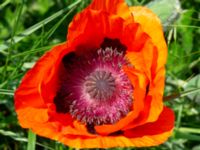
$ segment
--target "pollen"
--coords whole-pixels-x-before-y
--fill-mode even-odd
[[[112,47],[107,47],[105,48],[101,48],[89,54],[82,56],[74,54],[71,54],[62,59],[66,70],[66,71],[62,80],[61,87],[57,95],[54,100],[54,102],[58,111],[64,113],[70,113],[73,118],[85,124],[99,125],[106,124],[114,124],[122,118],[126,116],[132,108],[133,102],[133,88],[131,83],[127,75],[123,70],[123,66],[130,65],[128,61],[125,56],[124,52],[116,50],[117,48],[113,49]]]

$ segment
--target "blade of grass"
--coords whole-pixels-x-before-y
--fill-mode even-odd
[[[28,143],[27,150],[35,150],[36,138],[36,134],[34,134],[30,129],[28,132]]]
[[[0,89],[0,95],[9,95],[13,96],[14,95],[14,91],[10,90]]]
[[[181,122],[183,109],[183,105],[180,105],[178,108],[178,113],[176,121],[176,128],[179,128],[181,126]]]
[[[62,15],[68,10],[70,10],[75,6],[81,2],[81,0],[78,0],[76,1],[67,7],[61,10],[49,17],[34,25],[29,28],[21,33],[22,34],[17,35],[13,37],[13,41],[12,39],[7,40],[5,44],[1,44],[0,47],[0,51],[2,51],[9,48],[9,44],[10,44],[12,40],[14,43],[18,43],[19,42],[34,32],[41,28],[48,23],[52,21],[58,17]]]
[[[18,141],[27,142],[27,138],[19,136],[19,135],[11,131],[7,131],[3,130],[0,129],[0,133],[1,135],[10,137],[15,140]]]
[[[0,133],[1,135],[9,137],[16,141],[23,142],[28,142],[28,139],[11,131],[7,131],[0,129]],[[42,144],[38,142],[36,142],[36,145],[40,146],[46,148],[44,149],[54,150],[54,149],[48,146]]]
[[[14,58],[22,56],[26,56],[26,55],[38,52],[46,51],[47,50],[56,45],[48,45],[50,46],[39,47],[41,48],[31,49],[31,50],[16,54],[11,56],[11,58]]]
[[[56,23],[54,27],[50,30],[49,31],[47,34],[47,39],[49,39],[56,30],[67,17],[77,8],[75,7],[74,7],[67,13],[66,14],[66,15],[60,19],[61,20],[57,22],[59,23]]]
[[[67,17],[73,12],[76,7],[76,5],[73,5],[73,6],[70,11],[63,16],[60,21],[57,21],[59,22],[55,24],[47,33],[48,34],[43,35],[42,33],[41,38],[34,43],[32,48],[28,51],[22,53],[24,54],[21,55],[25,55],[25,56],[21,62],[10,75],[8,78],[10,79],[11,78],[9,77],[14,77],[14,75],[17,71],[23,64],[24,61],[25,63],[25,60],[29,58],[29,54],[36,52],[47,50],[46,46],[44,49],[35,50],[37,46],[38,47],[40,45],[44,38],[46,41],[56,30]],[[20,55],[22,54],[17,54],[12,56],[14,56],[15,57]],[[50,49],[49,45],[48,48],[49,49]],[[14,78],[11,79],[12,80]]]
[[[76,6],[73,6],[75,7],[71,7],[73,8],[57,22],[46,34],[42,35],[41,36],[41,37],[32,48],[32,49],[35,48],[42,43],[43,40],[45,39],[46,42],[53,34],[56,30],[68,16],[75,10]]]
[[[183,93],[175,93],[171,95],[167,96],[164,97],[164,101],[167,101],[173,99],[187,96],[187,95],[195,93],[200,91],[200,88],[195,88],[197,89],[194,89],[182,92]]]
[[[198,135],[188,133],[177,131],[175,133],[175,137],[181,139],[186,139],[192,141],[200,141],[200,136]]]
[[[18,28],[19,23],[22,13],[22,11],[24,7],[24,2],[23,0],[21,4],[20,2],[17,6],[15,13],[16,14],[15,23],[11,34],[11,38],[9,44],[9,46],[7,52],[6,61],[4,67],[4,69],[2,77],[3,77],[3,81],[4,81],[7,75],[7,71],[8,63],[10,59],[11,48],[13,48],[14,41],[14,37]]]
[[[182,127],[178,128],[178,132],[179,131],[186,133],[185,132],[191,133],[200,134],[200,129],[198,128],[191,128],[185,127]]]
[[[74,7],[67,13],[65,13],[67,14],[63,17],[61,19],[58,23],[54,24],[56,25],[52,27],[47,33],[44,37],[43,39],[49,39],[56,30],[67,17],[68,16],[73,12],[73,9],[74,11],[76,7]],[[31,49],[31,50],[16,54],[17,55],[13,55],[10,57],[14,58],[20,56],[26,55],[37,52],[44,51],[51,48],[52,47],[56,45],[50,45],[52,46],[47,46],[36,49]],[[38,43],[40,43],[42,39],[38,41],[40,42]],[[38,45],[37,43],[36,45]]]
[[[0,10],[4,8],[5,6],[9,4],[11,0],[7,0],[3,2],[0,6]]]
[[[177,24],[178,25],[174,24],[172,25],[166,25],[169,27],[176,27],[189,28],[193,28],[200,29],[200,27],[198,26],[191,25]]]

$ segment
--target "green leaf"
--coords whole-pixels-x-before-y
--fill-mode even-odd
[[[28,145],[27,150],[35,150],[36,138],[36,134],[35,134],[30,130],[29,129],[28,136]]]
[[[178,29],[179,34],[181,34],[180,38],[182,38],[181,49],[185,51],[186,54],[190,54],[192,50],[193,46],[193,42],[195,34],[193,32],[195,29],[196,28],[180,27]],[[184,26],[190,25],[192,24],[192,20],[189,18],[193,18],[191,17],[193,16],[195,11],[192,9],[188,10],[184,10],[184,14],[183,12],[180,18],[177,22],[177,25],[186,25]]]
[[[179,15],[181,11],[181,8],[179,0],[155,0],[151,2],[146,5],[149,8],[156,14],[157,14],[160,19],[161,19],[162,23],[165,28],[170,24],[176,20]]]

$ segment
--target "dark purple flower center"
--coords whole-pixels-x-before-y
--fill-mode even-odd
[[[115,79],[112,75],[112,73],[108,71],[100,70],[102,71],[95,71],[85,78],[85,82],[86,92],[89,93],[90,97],[90,98],[98,100],[107,100],[111,98],[115,91],[116,90]]]
[[[133,97],[133,88],[131,83],[127,75],[123,70],[123,66],[129,65],[129,63],[125,57],[124,52],[119,52],[116,47],[114,50],[112,47],[108,47],[104,48],[101,48],[86,55],[82,56],[78,55],[74,53],[67,55],[63,58],[63,62],[66,70],[65,74],[62,75],[61,82],[61,87],[56,96],[54,102],[56,106],[57,112],[64,113],[69,113],[76,119],[83,123],[91,125],[114,124],[126,115],[132,109]]]

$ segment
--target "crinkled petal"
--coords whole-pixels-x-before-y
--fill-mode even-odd
[[[140,6],[136,7],[130,7],[130,9],[132,12],[134,17],[134,21],[140,24],[142,28],[142,30],[148,34],[151,37],[152,41],[157,48],[158,50],[158,64],[157,68],[158,70],[163,67],[166,63],[167,55],[167,47],[164,36],[163,31],[162,25],[159,18],[149,9],[145,7],[141,7]]]
[[[130,13],[131,15],[131,13],[128,6],[127,5],[124,1],[125,0],[92,0],[94,1],[90,4],[89,9],[98,10],[102,10],[111,14],[117,15],[123,18],[124,19],[130,19],[132,20]]]
[[[48,102],[52,102],[58,87],[58,74],[60,66],[61,59],[63,54],[68,52],[67,46],[66,44],[62,44],[53,48],[51,51],[47,52],[44,56],[39,59],[33,68],[29,70],[23,78],[21,83],[17,90],[15,92],[15,107],[17,110],[23,108],[30,107],[34,107],[38,108],[45,107]]]
[[[124,136],[100,136],[91,138],[83,137],[69,136],[61,137],[59,140],[64,143],[72,147],[79,148],[96,148],[101,147],[101,148],[122,147],[132,147],[130,146],[136,147],[140,147],[153,146],[161,144],[167,140],[168,138],[172,133],[173,128],[174,124],[174,114],[172,110],[166,107],[164,107],[163,111],[156,122],[148,123],[142,126],[137,127],[129,130],[125,130],[124,132]]]
[[[127,46],[128,51],[140,51],[140,50],[144,45],[146,41],[150,38],[147,34],[143,32],[139,24],[135,23],[134,21],[130,22],[118,16],[114,15],[110,15],[106,12],[102,11],[98,11],[89,9],[87,9],[75,16],[74,20],[70,23],[68,30],[67,41],[68,39],[68,44],[72,47],[78,52],[76,53],[86,53],[89,51],[98,49],[103,42],[104,38],[116,39],[120,39],[119,40],[122,44]]]
[[[153,135],[162,133],[168,131],[172,130],[174,126],[174,120],[175,120],[173,111],[170,109],[166,107],[165,106],[162,112],[159,116],[158,120],[157,120],[154,122],[147,123],[143,125],[130,129],[128,129],[124,130],[124,134],[125,136],[130,138],[135,137],[141,136],[141,137],[145,135]]]
[[[167,55],[167,48],[163,34],[162,27],[160,21],[156,15],[151,12],[152,11],[147,8],[143,7],[131,7],[130,9],[132,12],[134,17],[134,21],[140,24],[142,29],[150,38],[146,42],[139,52],[135,52],[133,51],[127,52],[127,56],[130,62],[134,65],[137,70],[144,71],[145,73],[148,77],[150,82],[149,83],[149,91],[146,95],[152,97],[150,108],[151,109],[145,112],[148,113],[148,118],[143,122],[151,122],[157,120],[157,119],[163,108],[163,104],[162,99],[164,89],[165,71],[165,66]]]
[[[72,136],[60,137],[59,140],[60,141],[65,144],[75,148],[99,148],[99,147],[103,148],[122,147],[145,147],[156,146],[166,141],[172,133],[172,130],[155,135],[146,135],[142,137],[132,138],[128,138],[124,136],[115,136],[111,137],[105,136],[106,137],[101,136],[96,137],[98,138],[86,138],[82,137],[82,138],[74,136]]]
[[[141,50],[140,52],[128,52],[127,55],[128,58],[131,63],[135,68],[137,70],[139,70],[144,73],[147,77],[149,82],[145,89],[148,87],[147,96],[145,97],[149,96],[152,98],[150,107],[150,111],[146,109],[143,110],[146,111],[146,113],[151,113],[149,114],[148,115],[148,121],[156,121],[163,108],[163,102],[162,98],[164,89],[165,71],[165,67],[163,64],[163,67],[158,70],[157,69],[158,61],[157,63],[158,55],[158,51],[157,49],[150,40],[146,42],[144,46]],[[130,68],[129,72],[135,72],[133,71]],[[129,78],[131,78],[131,74],[129,74]],[[148,103],[144,103],[147,104],[148,106]],[[145,119],[144,122],[146,122]]]
[[[55,135],[60,134],[64,131],[66,126],[72,129],[68,131],[69,134],[78,133],[82,135],[89,135],[85,127],[85,132],[73,124],[75,123],[70,114],[63,114],[57,113],[53,100],[57,91],[59,87],[59,76],[62,70],[62,65],[61,61],[64,55],[71,51],[66,43],[55,47],[40,58],[32,69],[30,69],[24,77],[20,85],[15,93],[15,107],[20,125],[25,128],[30,128],[36,133],[40,135],[45,136],[49,135],[55,131],[56,131]],[[42,128],[45,127],[45,129]]]

